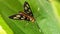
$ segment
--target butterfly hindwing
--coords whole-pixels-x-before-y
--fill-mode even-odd
[[[29,16],[33,16],[32,11],[29,4],[27,4],[29,3],[25,1],[24,6],[24,12],[28,14]]]

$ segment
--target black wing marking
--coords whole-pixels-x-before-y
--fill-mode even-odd
[[[33,16],[32,11],[29,4],[27,4],[29,3],[25,1],[24,6],[24,12],[28,14],[29,16]]]
[[[30,21],[30,19],[20,14],[16,14],[8,17],[15,20],[26,20]]]
[[[18,14],[16,14],[9,17],[9,18],[17,20],[24,20],[25,18],[25,16]]]

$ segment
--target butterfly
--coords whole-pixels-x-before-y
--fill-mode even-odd
[[[29,21],[34,22],[35,20],[33,16],[33,14],[29,4],[28,5],[28,1],[27,3],[25,0],[24,4],[23,8],[24,6],[24,11],[23,12],[21,11],[17,14],[15,14],[11,16],[9,16],[9,18],[17,20],[25,20]]]

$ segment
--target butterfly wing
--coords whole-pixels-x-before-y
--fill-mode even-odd
[[[20,14],[14,14],[16,15],[9,16],[9,18],[17,20],[24,20],[25,18],[26,17]]]
[[[24,12],[30,16],[33,16],[32,11],[29,4],[27,4],[29,3],[25,1],[24,6]]]
[[[32,21],[32,23],[34,19],[33,16],[30,6],[28,3],[28,2],[25,1],[24,6],[24,12],[20,12],[17,14],[10,16],[9,18],[17,20],[25,20]]]

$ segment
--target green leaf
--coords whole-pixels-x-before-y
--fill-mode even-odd
[[[60,24],[58,23],[60,23],[58,18],[56,16],[58,15],[56,15],[54,10],[53,9],[52,3],[51,5],[50,2],[46,0],[4,0],[0,0],[0,5],[1,3],[0,8],[0,12],[3,18],[12,30],[14,33],[15,34],[20,34],[18,33],[23,34],[60,34]],[[9,16],[15,14],[16,14],[20,11],[23,11],[23,5],[25,1],[27,1],[29,3],[33,13],[35,20],[35,22],[33,23],[29,21],[21,20],[15,20],[9,19]],[[27,25],[25,24],[30,23]],[[37,25],[38,25],[38,26],[37,27]]]
[[[39,32],[39,28],[38,28],[36,23],[33,24],[32,22],[23,20],[13,20],[8,17],[14,14],[16,14],[20,11],[23,11],[23,5],[25,1],[24,2],[21,0],[3,0],[1,1],[0,2],[1,6],[0,4],[1,11],[0,11],[3,18],[12,30],[14,33],[15,34],[20,34],[18,33],[23,34],[42,34],[42,32]],[[25,24],[30,23],[27,25]],[[27,2],[29,2],[28,0]],[[30,2],[29,4],[31,4]],[[36,1],[35,0],[35,2],[36,2]]]
[[[12,31],[2,18],[0,14],[0,34],[13,34],[13,32]]]

